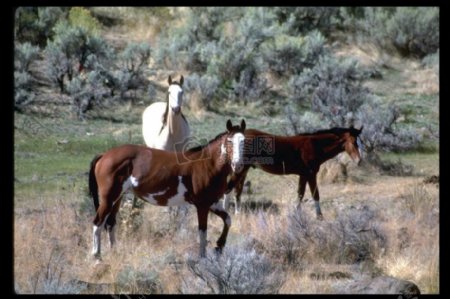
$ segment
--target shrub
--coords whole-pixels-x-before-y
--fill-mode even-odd
[[[360,124],[364,125],[364,130],[362,131],[361,138],[365,146],[365,150],[368,153],[375,153],[376,150],[383,150],[402,151],[414,149],[419,147],[423,136],[411,127],[407,126],[400,127],[397,123],[397,121],[401,114],[399,109],[394,103],[384,107],[379,99],[374,98],[373,101],[367,102],[358,109],[356,117]]]
[[[188,100],[191,106],[193,101],[197,102],[196,104],[201,107],[205,107],[210,108],[210,103],[212,99],[215,95],[219,84],[219,79],[214,76],[205,75],[201,76],[196,73],[194,73],[185,79],[184,87],[187,92],[188,96]]]
[[[118,56],[118,70],[114,73],[115,83],[121,93],[121,97],[123,97],[126,91],[133,89],[137,89],[141,87],[146,89],[148,85],[148,81],[145,76],[147,75],[148,67],[148,61],[150,57],[150,45],[145,42],[140,43],[130,43]]]
[[[317,31],[316,31],[304,37],[292,36],[283,34],[275,37],[274,38],[263,43],[261,47],[261,51],[264,62],[267,63],[269,69],[274,72],[279,76],[283,76],[287,77],[291,75],[296,75],[301,73],[304,68],[312,68],[317,62],[318,58],[324,54],[325,50],[324,46],[325,40],[323,36]]]
[[[26,43],[16,43],[15,45],[14,58],[14,66],[16,71],[23,72],[30,72],[30,64],[39,57],[39,47],[35,46],[28,42],[24,42]]]
[[[364,16],[356,19],[354,23],[364,40],[368,40],[387,50],[396,51],[404,56],[410,56],[422,58],[429,54],[435,53],[439,47],[439,8],[433,7],[409,7],[387,8],[377,8],[369,7],[364,9]]]
[[[370,99],[370,95],[369,90],[362,86],[362,79],[364,75],[358,67],[356,61],[350,59],[339,61],[331,56],[322,56],[313,69],[307,69],[299,76],[292,77],[289,83],[290,90],[292,95],[291,100],[302,102],[306,101],[310,98],[312,110],[318,113],[328,120],[332,126],[348,126],[354,122],[355,118],[355,113],[362,104]]]
[[[87,9],[82,7],[72,7],[69,12],[68,19],[70,24],[75,27],[79,27],[85,29],[89,35],[95,35],[99,33],[101,26],[99,22],[96,18],[92,16],[91,12]]]
[[[39,48],[30,44],[31,43],[27,42],[22,44],[15,44],[14,67],[15,68],[14,75],[14,110],[21,111],[35,99],[34,88],[34,80],[31,74],[30,69],[30,64],[39,57]]]
[[[224,294],[271,294],[278,293],[284,281],[284,277],[279,267],[271,263],[271,261],[263,255],[256,253],[255,250],[248,248],[227,247],[222,256],[210,255],[206,258],[199,260],[188,260],[187,263],[191,276],[187,276],[182,283],[182,293],[201,293]]]
[[[77,118],[81,120],[85,118],[85,113],[89,110],[96,104],[105,96],[106,96],[107,92],[103,86],[103,78],[98,71],[90,71],[90,72],[81,74],[74,78],[69,83],[67,87],[67,93],[71,96],[72,100],[72,105]]]
[[[439,74],[439,60],[440,62],[439,48],[435,53],[425,56],[422,60],[422,66],[428,68],[432,68],[438,76]]]
[[[30,74],[25,72],[14,71],[14,110],[21,112],[28,105],[33,102],[35,98],[35,94],[33,91],[33,80]]]
[[[134,269],[129,266],[127,266],[119,272],[117,276],[116,289],[115,291],[119,293],[150,294],[161,293],[161,288],[159,280],[158,273],[154,271],[139,271]]]
[[[41,47],[45,47],[48,39],[52,37],[53,33],[52,29],[59,20],[65,18],[69,9],[64,7],[18,7],[15,12],[15,37],[17,41],[24,42],[29,42],[35,45],[39,45]]]
[[[87,61],[89,56],[93,55],[97,56],[97,60],[100,61],[110,56],[111,50],[103,39],[99,37],[91,36],[87,30],[81,27],[75,27],[71,26],[66,22],[60,22],[55,27],[55,36],[53,40],[47,43],[45,51],[46,62],[47,62],[45,71],[47,75],[53,82],[57,83],[61,93],[65,91],[65,78],[71,81],[73,77],[85,70]]]
[[[373,261],[376,256],[378,256],[387,245],[386,234],[376,223],[377,215],[371,207],[365,205],[355,207],[339,212],[335,220],[323,222],[319,222],[313,219],[306,213],[304,208],[293,208],[287,216],[287,224],[279,224],[278,232],[275,236],[273,241],[277,249],[269,253],[277,259],[281,259],[287,264],[297,268],[312,262],[316,263],[351,264],[367,261]]]
[[[339,13],[339,7],[278,7],[272,9],[276,15],[277,19],[280,24],[285,24],[288,30],[288,33],[292,35],[296,35],[300,33],[306,33],[314,30],[318,30],[326,35],[330,33],[336,25],[340,24]]]

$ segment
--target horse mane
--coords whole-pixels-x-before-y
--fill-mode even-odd
[[[162,124],[163,124],[160,130],[159,134],[161,134],[162,131],[167,124],[167,121],[169,109],[169,97],[168,99],[169,94],[167,92],[166,101],[166,107],[165,111],[163,115],[163,119]],[[175,84],[181,86],[178,81],[172,81],[172,85]],[[181,110],[181,112],[180,112],[183,119],[187,122],[187,121],[184,115]]]
[[[188,153],[198,152],[205,148],[214,142],[218,140],[224,136],[224,135],[228,133],[229,132],[222,132],[215,137],[206,144],[197,146],[189,149],[185,152],[189,152]]]
[[[340,135],[346,132],[348,132],[351,130],[348,128],[335,127],[328,129],[324,129],[316,131],[311,133],[312,132],[301,133],[296,136],[308,136],[322,134],[331,134]]]

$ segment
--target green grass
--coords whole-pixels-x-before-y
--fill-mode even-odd
[[[383,153],[381,156],[382,159],[394,162],[399,160],[406,164],[410,164],[414,166],[414,174],[423,176],[438,175],[439,173],[439,153],[435,151],[436,152],[424,152],[426,153],[418,152],[396,153]]]

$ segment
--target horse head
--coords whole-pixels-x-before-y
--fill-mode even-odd
[[[244,142],[245,138],[243,134],[245,130],[246,124],[243,118],[240,125],[233,126],[230,119],[226,124],[227,129],[225,141],[221,146],[221,155],[225,157],[230,165],[234,173],[238,173],[241,172],[244,166]]]
[[[361,134],[363,127],[363,125],[360,129],[356,129],[352,125],[345,134],[344,132],[343,138],[344,136],[344,149],[352,159],[354,161],[359,165],[361,161],[361,154],[362,144],[360,141],[359,135]]]
[[[182,87],[184,80],[183,76],[182,75],[179,82],[175,81],[171,81],[173,80],[169,74],[168,81],[169,85],[168,94],[168,104],[174,113],[178,114],[181,110],[181,108],[183,97],[183,91]]]

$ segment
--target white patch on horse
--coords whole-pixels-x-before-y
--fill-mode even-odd
[[[226,152],[226,148],[224,144],[221,144],[221,156],[222,156],[226,155],[227,151]]]
[[[179,181],[177,189],[177,194],[167,200],[167,206],[180,206],[188,204],[185,200],[185,195],[187,191],[187,190],[186,186],[182,183],[182,176],[178,176]]]
[[[178,108],[181,106],[182,102],[182,98],[181,93],[182,95],[182,89],[179,85],[175,84],[172,85],[171,84],[168,90],[169,94],[169,104],[171,108]]]
[[[165,190],[159,192],[153,193],[148,194],[147,196],[143,196],[143,199],[150,203],[150,204],[157,205],[158,205],[158,201],[155,198],[155,196],[157,196],[165,194],[169,189],[170,188],[166,188]]]
[[[223,205],[221,205],[219,201],[217,202],[212,205],[211,205],[210,209],[214,211],[225,211],[223,207]]]
[[[139,184],[137,179],[131,175],[123,184],[122,188],[122,192],[126,192],[127,191],[132,187],[137,187],[138,185]]]
[[[244,142],[245,138],[243,134],[241,133],[235,133],[231,139],[231,140],[233,144],[233,148],[232,167],[234,172],[236,167],[237,166],[242,166],[243,155],[242,155],[244,148]]]
[[[132,185],[135,187],[139,186],[138,185],[138,181],[135,177],[131,176],[130,175],[130,180]]]

